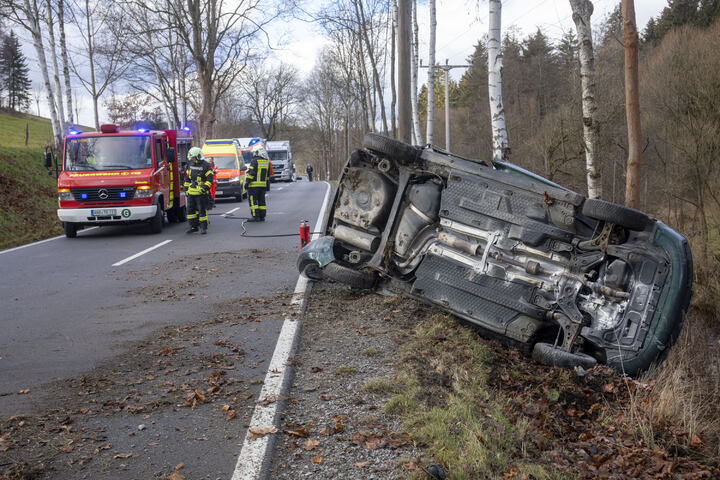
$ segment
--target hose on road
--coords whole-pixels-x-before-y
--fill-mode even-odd
[[[246,222],[252,217],[238,217],[231,214],[224,214],[217,213],[208,215],[219,215],[223,216],[228,219],[242,220],[241,226],[243,230],[241,234],[242,237],[255,238],[268,238],[289,237],[300,236],[300,233],[279,234],[265,235],[251,235],[247,233],[246,226]],[[310,232],[310,235],[315,234],[322,234],[325,232]]]

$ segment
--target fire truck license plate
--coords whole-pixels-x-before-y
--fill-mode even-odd
[[[216,195],[220,195],[224,193],[223,192],[222,190],[217,190],[216,193]]]
[[[113,216],[117,215],[117,213],[116,209],[93,209],[95,210],[91,210],[91,216]]]

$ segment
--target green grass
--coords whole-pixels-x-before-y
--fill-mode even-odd
[[[342,365],[336,370],[336,374],[341,375],[349,375],[357,372],[357,369],[354,367],[346,365]]]
[[[56,181],[54,177],[48,175],[43,163],[44,148],[52,143],[52,128],[48,119],[28,114],[16,113],[0,110],[0,187],[0,196],[2,203],[0,210],[0,249],[7,248],[61,234],[62,228],[56,213],[57,206]],[[28,131],[28,147],[24,146],[26,126]],[[93,129],[82,127],[86,132]]]
[[[550,479],[559,477],[534,462],[523,459],[525,435],[528,429],[527,420],[509,414],[512,400],[488,386],[488,375],[494,358],[492,353],[471,329],[462,327],[444,315],[437,315],[422,322],[403,342],[403,354],[399,364],[400,372],[393,386],[396,393],[384,407],[385,412],[400,416],[413,441],[423,448],[423,462],[435,461],[447,467],[448,479],[509,478]],[[384,383],[377,387],[388,388]]]
[[[363,387],[364,390],[370,393],[378,394],[383,395],[388,395],[394,393],[398,390],[398,383],[389,378],[374,378],[376,379],[369,380]]]
[[[25,129],[27,123],[28,129],[28,147],[37,149],[52,144],[53,138],[51,125],[48,119],[27,114],[13,113],[8,113],[5,111],[0,111],[0,130],[2,133],[2,139],[0,142],[1,147],[25,147]]]
[[[361,353],[362,355],[370,357],[374,357],[378,356],[383,352],[379,349],[374,347],[370,347],[366,349],[364,349]]]

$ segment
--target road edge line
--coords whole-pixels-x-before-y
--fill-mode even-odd
[[[254,480],[268,477],[271,465],[270,454],[274,451],[275,434],[268,434],[257,437],[249,430],[264,427],[279,427],[279,405],[285,404],[280,398],[288,394],[294,371],[288,361],[296,352],[302,326],[302,316],[307,306],[308,294],[312,287],[312,282],[300,275],[296,284],[291,304],[297,319],[292,319],[290,315],[286,316],[277,341],[259,397],[248,426],[241,450],[238,456],[231,480]],[[328,182],[324,182],[326,186],[326,191],[322,206],[313,232],[312,239],[319,237],[325,218],[332,188]],[[266,399],[271,400],[274,396],[276,401],[261,403]]]
[[[60,235],[56,236],[37,241],[26,244],[8,248],[4,250],[0,250],[0,255],[7,253],[9,253],[25,248],[45,243],[54,240],[66,237],[65,233]],[[82,231],[88,231],[99,227],[90,227],[92,228],[83,229]]]

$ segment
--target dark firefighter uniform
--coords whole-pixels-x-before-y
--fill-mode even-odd
[[[252,217],[249,221],[265,221],[267,209],[265,199],[265,195],[268,188],[269,174],[270,165],[267,153],[263,147],[259,145],[252,150],[253,157],[246,174],[246,186],[249,196],[249,204]]]
[[[213,183],[214,173],[209,163],[203,159],[201,150],[197,147],[193,147],[188,154],[188,167],[185,174],[185,181],[184,186],[187,197],[187,204],[188,212],[187,216],[190,226],[189,233],[198,231],[198,226],[202,234],[206,233],[208,224],[207,207],[207,202],[206,197],[210,190]]]

